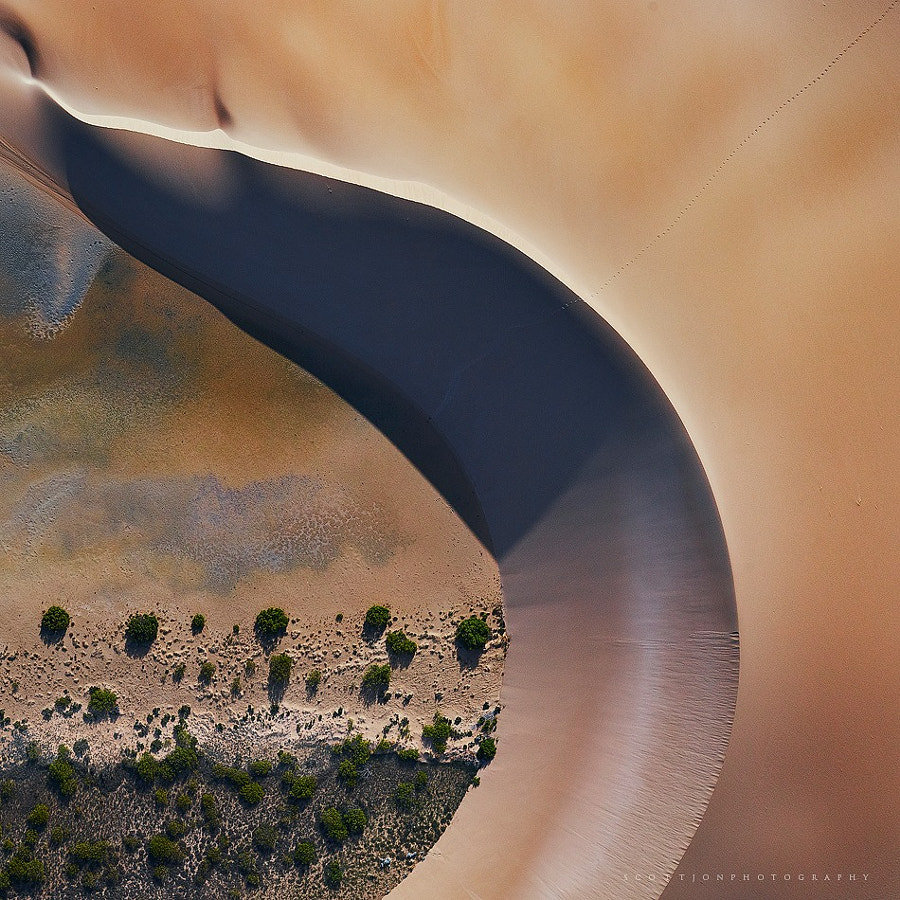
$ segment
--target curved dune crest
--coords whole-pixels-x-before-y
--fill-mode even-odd
[[[728,758],[712,803],[681,868],[726,872],[870,871],[856,896],[881,898],[898,877],[896,858],[897,721],[896,480],[889,479],[900,445],[895,416],[900,382],[896,353],[898,269],[895,249],[898,137],[897,2],[807,8],[772,0],[711,13],[707,3],[633,9],[602,3],[497,20],[412,4],[347,17],[323,12],[292,19],[289,4],[272,2],[250,23],[236,3],[211,24],[197,3],[194,28],[178,31],[150,12],[137,12],[126,30],[106,5],[79,20],[87,45],[65,35],[65,18],[20,3],[41,55],[41,76],[83,115],[125,115],[193,129],[222,127],[250,143],[317,153],[345,165],[428,182],[490,213],[554,259],[557,271],[622,334],[648,365],[682,417],[710,476],[731,551],[742,630],[742,686]],[[42,157],[38,91],[20,77],[3,88],[11,99],[2,131],[34,158]],[[171,178],[165,158],[198,157],[166,149],[155,173],[149,141],[139,139],[147,178]],[[468,804],[422,871],[440,869],[442,846],[465,837]],[[210,153],[188,180],[200,196],[218,173]],[[665,896],[690,897],[696,889],[675,880]],[[20,74],[28,71],[28,51],[11,46]],[[792,882],[791,896],[813,896],[814,884]],[[236,24],[246,25],[247,42],[230,42]],[[530,861],[551,859],[530,845],[522,851]],[[741,896],[742,885],[724,884],[722,896]],[[43,162],[63,180],[59,158]]]

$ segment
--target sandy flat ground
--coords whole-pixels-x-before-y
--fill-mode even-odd
[[[155,708],[171,713],[190,704],[198,734],[213,737],[213,724],[238,722],[250,707],[268,712],[267,655],[252,632],[256,611],[274,604],[287,610],[292,626],[278,645],[296,664],[277,719],[254,725],[254,739],[285,745],[346,734],[348,723],[374,738],[393,720],[391,738],[399,741],[398,720],[410,722],[405,744],[421,747],[421,727],[438,709],[467,728],[498,701],[506,642],[499,634],[475,666],[458,660],[452,633],[459,618],[483,612],[498,626],[502,604],[496,565],[430,485],[379,433],[316,380],[242,334],[204,302],[115,251],[68,325],[49,341],[31,333],[25,314],[0,318],[4,363],[0,386],[0,429],[3,445],[0,505],[1,706],[12,721],[29,720],[28,737],[49,748],[87,737],[96,758],[113,757],[139,740],[131,725]],[[364,611],[375,602],[385,605],[420,648],[408,665],[396,667],[388,703],[369,703],[359,692],[364,666],[389,660],[382,639],[364,639]],[[115,722],[85,725],[80,716],[40,715],[65,694],[85,707],[92,684],[116,690],[121,717]],[[161,620],[161,636],[145,656],[126,653],[123,626],[129,613],[153,610]],[[65,606],[73,620],[64,639],[45,643],[39,632],[40,616],[51,602]],[[200,685],[197,672],[203,659],[217,665],[212,685]],[[319,690],[308,693],[302,679],[315,667],[323,674]],[[198,611],[207,618],[202,634],[192,635],[189,618]],[[183,680],[172,678],[179,662],[186,666]]]
[[[513,228],[557,263],[559,272],[634,346],[674,403],[700,453],[720,508],[734,571],[742,639],[741,689],[732,739],[716,793],[683,864],[687,871],[872,871],[853,896],[881,898],[896,885],[897,697],[897,451],[897,253],[897,3],[866,2],[852,5],[761,2],[712,11],[708,4],[622,8],[613,3],[477,16],[454,14],[429,4],[401,4],[376,12],[300,14],[273,1],[265,18],[234,7],[208,24],[198,48],[195,28],[180,27],[184,4],[166,18],[109,4],[76,20],[19,4],[44,49],[39,72],[85,112],[106,111],[201,130],[215,128],[227,106],[237,134],[389,176],[424,180]],[[810,881],[772,888],[771,895],[816,896]],[[698,896],[690,881],[669,886],[669,898]],[[744,887],[726,882],[719,895],[744,897]]]

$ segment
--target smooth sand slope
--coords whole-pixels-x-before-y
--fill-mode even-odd
[[[712,9],[708,3],[624,7],[614,2],[467,12],[429,3],[312,12],[270,0],[264,16],[239,5],[180,4],[135,11],[110,2],[61,16],[60,5],[22,4],[6,54],[12,73],[33,71],[84,113],[113,113],[200,131],[220,126],[252,143],[305,151],[377,174],[426,181],[521,233],[636,350],[672,400],[709,474],[730,549],[742,635],[741,687],[731,745],[713,800],[681,867],[685,873],[870,873],[852,896],[882,898],[896,891],[900,738],[897,534],[900,373],[897,368],[899,139],[898,3],[816,4],[770,0]],[[13,78],[4,91],[4,133],[41,150],[35,91]],[[767,896],[818,897],[824,888],[808,879],[766,884]],[[668,886],[666,898],[702,895],[689,879]],[[720,897],[756,896],[741,881],[715,887]],[[218,170],[209,164],[199,171],[214,186]]]

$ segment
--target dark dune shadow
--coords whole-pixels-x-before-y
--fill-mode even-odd
[[[161,155],[188,171],[201,171],[205,155],[230,169],[228,197],[175,194],[108,145],[102,133],[49,107],[71,192],[88,217],[126,250],[213,303],[238,326],[315,374],[377,425],[435,486],[498,560],[512,643],[504,675],[505,720],[553,734],[554,742],[504,742],[490,782],[481,788],[480,817],[499,836],[513,820],[521,846],[533,846],[554,828],[536,812],[537,784],[525,787],[532,772],[554,772],[560,751],[570,752],[582,776],[565,800],[579,816],[579,835],[567,834],[564,851],[549,864],[537,853],[535,865],[596,870],[596,878],[611,878],[605,859],[642,872],[649,846],[659,867],[680,854],[693,833],[716,779],[730,727],[737,687],[736,609],[725,539],[708,482],[683,426],[647,369],[608,324],[557,280],[505,242],[444,212],[330,179],[267,165],[232,153],[169,145]],[[151,147],[161,139],[134,135],[133,145]],[[461,651],[461,667],[478,662]],[[560,772],[560,792],[571,789]],[[529,884],[547,884],[539,872]]]

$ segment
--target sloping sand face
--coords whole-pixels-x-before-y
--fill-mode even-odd
[[[219,123],[248,140],[307,150],[381,174],[425,180],[516,229],[556,262],[556,270],[630,342],[670,396],[708,471],[731,551],[742,631],[742,687],[728,759],[709,809],[667,897],[697,896],[690,874],[724,873],[719,896],[750,897],[742,875],[780,874],[764,886],[769,896],[820,896],[822,873],[857,873],[852,896],[882,898],[896,887],[898,744],[897,480],[891,477],[898,451],[897,289],[898,3],[811,6],[761,1],[718,12],[705,3],[624,8],[611,2],[552,9],[466,13],[413,4],[354,14],[294,13],[273,1],[263,14],[231,5],[209,18],[203,5],[130,13],[127,22],[99,3],[97,16],[78,10],[79,40],[69,41],[71,22],[57,8],[20,5],[22,18],[41,44],[20,38],[7,49],[12,72],[36,71],[76,106],[202,130]],[[4,90],[14,117],[3,129],[39,151],[34,90],[15,82]],[[217,80],[197,76],[196,60],[215,59]],[[191,28],[167,28],[187,10]],[[441,846],[464,831],[454,826]]]

